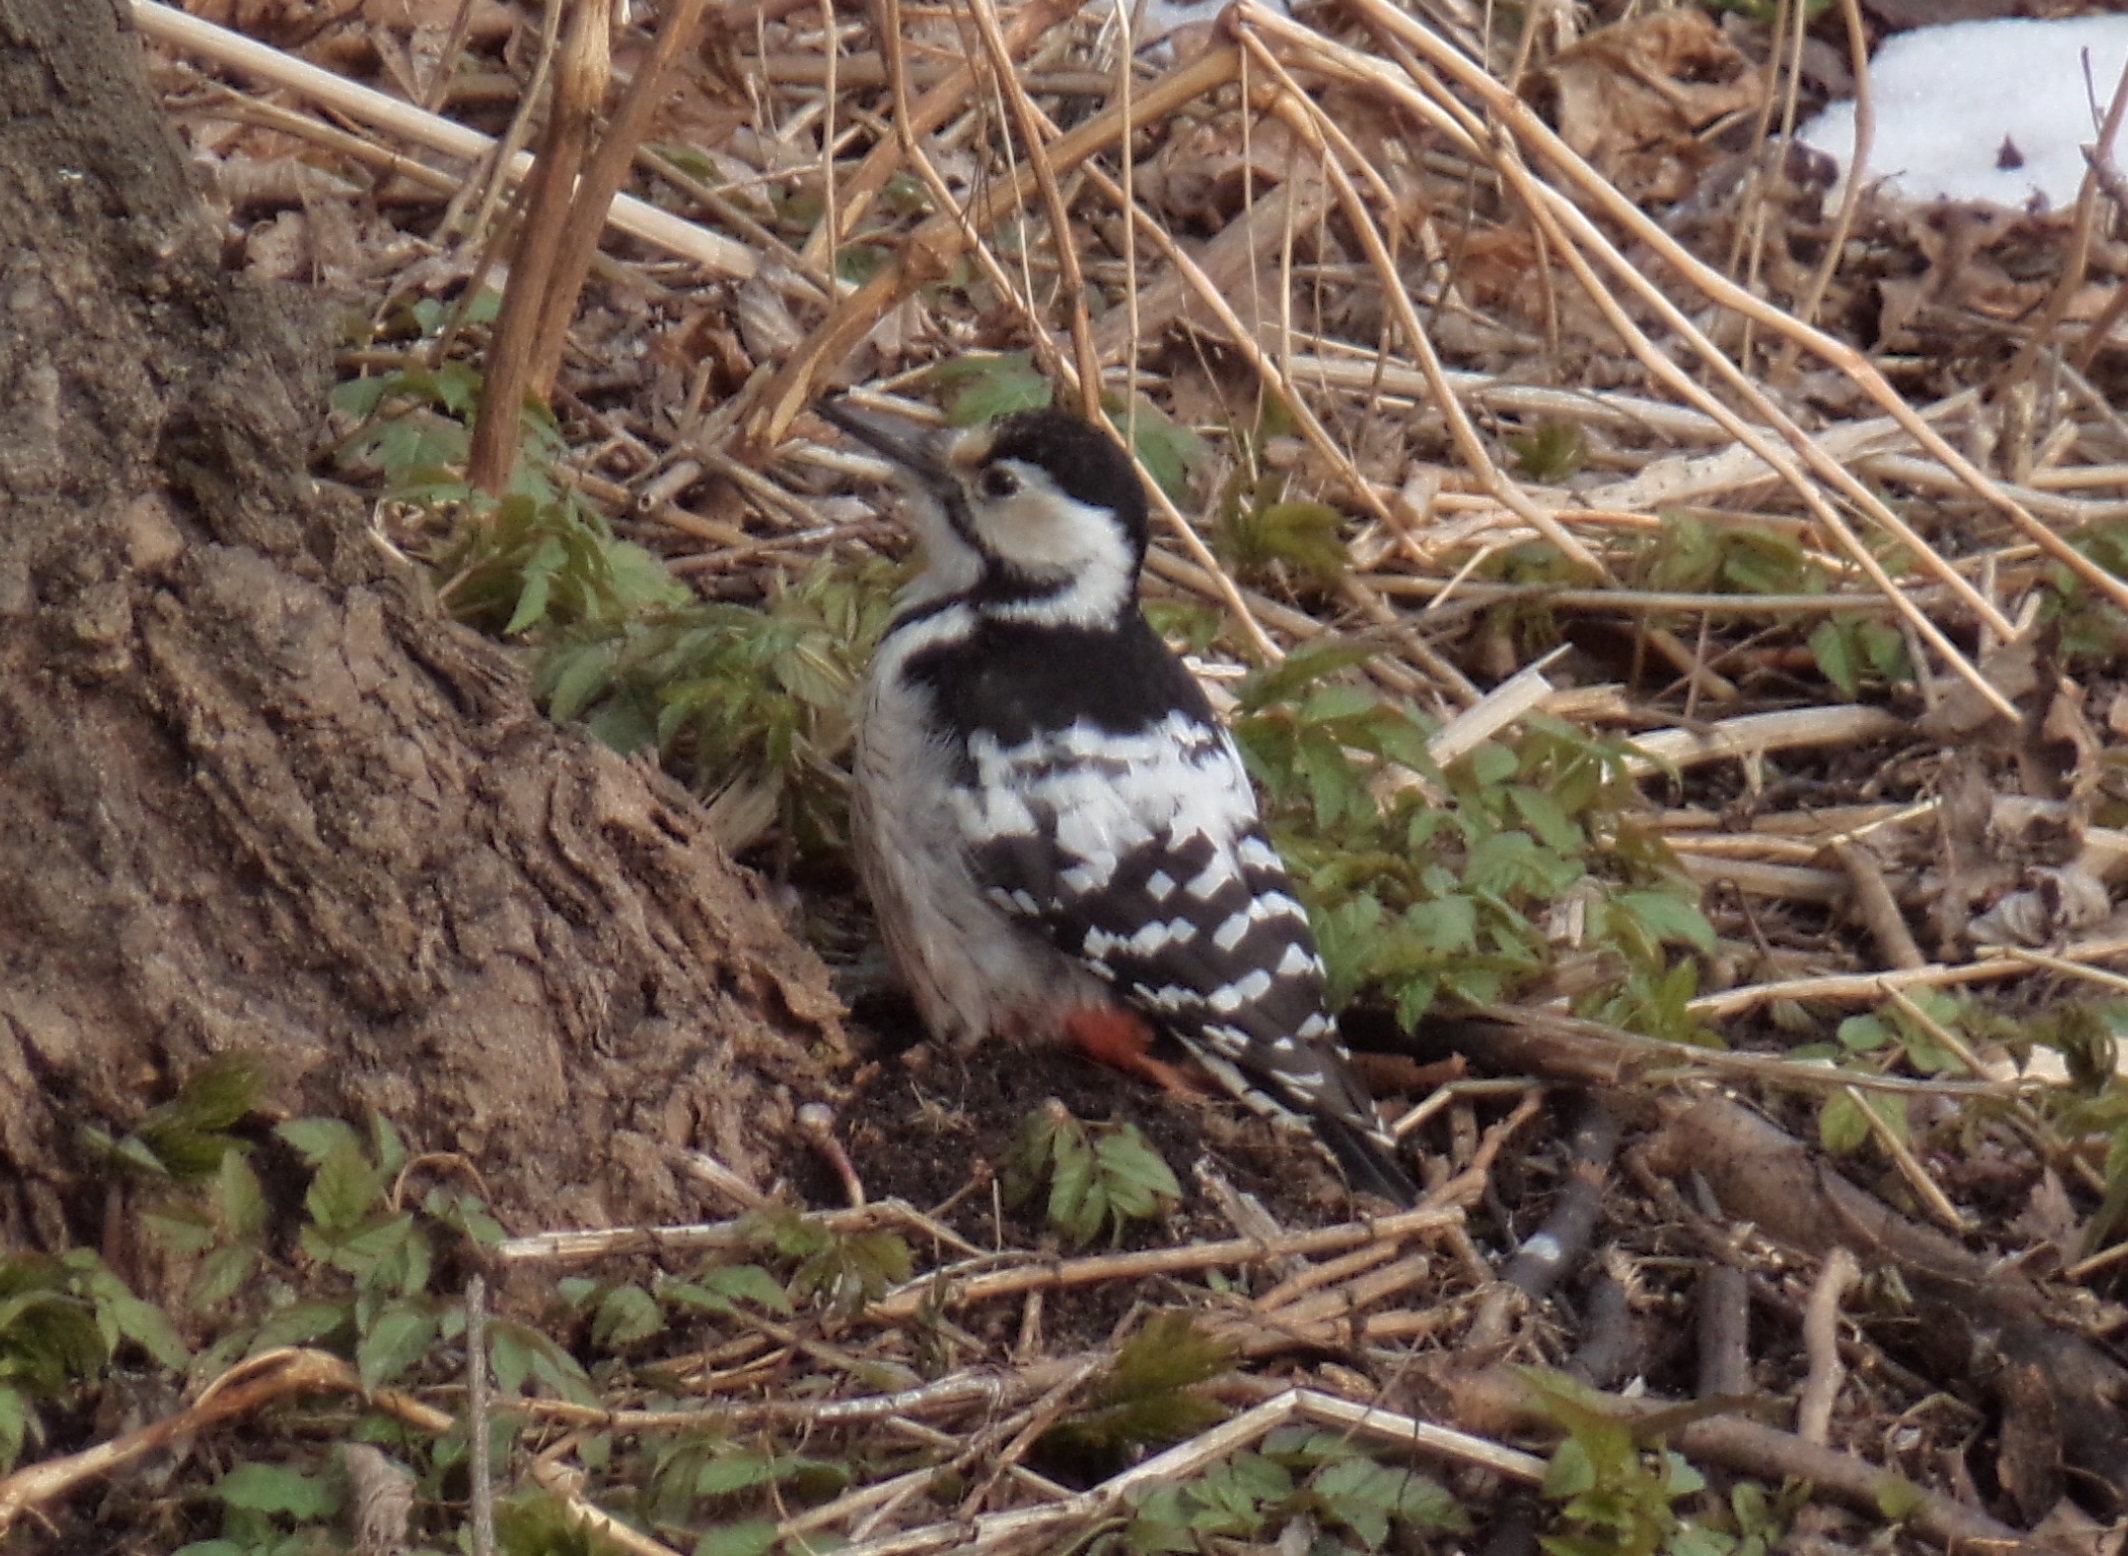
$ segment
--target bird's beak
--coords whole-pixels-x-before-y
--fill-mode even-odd
[[[957,490],[957,483],[947,458],[948,435],[892,415],[859,409],[840,399],[823,401],[814,408],[821,418],[898,466],[913,482],[941,497]]]

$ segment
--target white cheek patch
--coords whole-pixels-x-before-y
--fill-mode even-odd
[[[1024,571],[1065,571],[1084,566],[1092,555],[1106,548],[1112,536],[1120,543],[1121,533],[1117,518],[1107,510],[1081,502],[1060,492],[1045,472],[1022,461],[1006,459],[993,468],[1010,472],[1020,488],[1016,495],[999,499],[971,489],[968,504],[971,525],[984,548],[999,559]]]
[[[1012,573],[1038,582],[1042,591],[1020,602],[989,606],[992,619],[1044,625],[1107,625],[1113,623],[1135,597],[1139,557],[1117,514],[1079,501],[1060,492],[1043,472],[1016,460],[1004,465],[1018,474],[1025,488],[1020,495],[1002,501],[971,494],[968,513],[976,535],[987,556]]]

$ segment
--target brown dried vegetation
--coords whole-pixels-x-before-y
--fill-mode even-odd
[[[551,391],[578,486],[710,598],[768,601],[807,563],[894,548],[847,498],[870,478],[805,412],[830,389],[918,399],[940,361],[1025,350],[1065,403],[1160,411],[1210,440],[1187,502],[1165,508],[1154,593],[1223,613],[1213,659],[1268,661],[1327,634],[1366,634],[1373,680],[1456,730],[1496,708],[1484,692],[1558,646],[1534,708],[1649,754],[1634,824],[1703,885],[1720,946],[1683,1011],[1728,1046],[1698,1049],[1533,1007],[1455,1016],[1371,1062],[1430,1178],[1426,1205],[1388,1221],[1344,1221],[1336,1187],[1254,1126],[1136,1096],[1047,1055],[1008,1065],[887,1048],[846,1079],[826,1163],[791,1166],[781,1191],[819,1209],[860,1181],[878,1204],[828,1218],[839,1234],[894,1229],[920,1263],[869,1300],[781,1319],[734,1308],[686,1355],[631,1356],[598,1406],[532,1399],[515,1479],[554,1488],[583,1516],[676,1422],[847,1464],[851,1484],[761,1512],[778,1539],[839,1536],[858,1552],[1061,1550],[1116,1537],[1145,1498],[1304,1424],[1440,1478],[1481,1532],[1510,1530],[1562,1424],[1601,1434],[1512,1368],[1529,1362],[1702,1405],[1640,1422],[1715,1484],[1811,1485],[1787,1532],[1797,1548],[2039,1541],[2100,1550],[2128,1506],[2128,1377],[2116,1355],[2122,1156],[2108,1014],[2128,936],[2112,895],[2123,873],[2128,428],[2120,420],[2128,261],[2108,148],[2074,209],[2044,215],[1826,202],[1824,184],[1776,136],[1795,94],[1820,94],[1894,8],[1848,5],[1804,30],[1677,7],[1533,8],[1530,34],[1491,36],[1461,0],[1346,0],[1295,16],[1251,0],[1125,49],[1114,22],[1041,0],[849,9],[760,0],[710,11],[652,105],[604,251],[573,275],[560,216],[529,221],[553,265],[506,302],[488,379]],[[437,0],[346,8],[252,0],[192,9],[273,49],[247,61],[144,10],[161,89],[210,176],[232,262],[360,303],[381,327],[346,370],[390,370],[393,321],[417,301],[452,306],[507,251],[506,180],[407,106],[515,147],[540,141],[550,70],[601,111],[597,36],[567,37],[530,8]],[[1188,1202],[1125,1251],[1067,1256],[992,1184],[1025,1114],[1048,1097],[1137,1119],[1169,1161],[1209,1151]],[[1196,1391],[1234,1414],[1133,1465],[1069,1460],[1051,1429],[1086,1416],[1132,1335],[1183,1309],[1231,1360]],[[1192,515],[1263,470],[1340,516],[1343,568],[1231,567]],[[538,1239],[529,1223],[499,1257],[505,1311],[534,1312],[553,1264],[592,1262],[616,1286],[743,1236],[731,1227]],[[360,1382],[342,1362],[310,1351],[251,1369],[137,1449]],[[463,1402],[444,1388],[369,1401],[414,1433],[447,1431]],[[0,1518],[77,1484],[47,1467],[0,1483]],[[395,115],[296,79],[302,61],[399,102]],[[607,63],[623,83],[649,58],[649,35],[620,30]],[[1390,1538],[1429,1551],[1469,1541],[1406,1520]],[[1718,1496],[1678,1509],[1744,1536]],[[648,1552],[684,1524],[614,1534]],[[685,1421],[632,1408],[684,1394]],[[1607,1397],[1618,1422],[1659,1408]]]

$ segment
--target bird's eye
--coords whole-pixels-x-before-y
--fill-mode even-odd
[[[1011,469],[1003,465],[991,465],[984,470],[979,479],[979,485],[983,494],[989,498],[1001,500],[1013,496],[1020,488],[1019,479]]]

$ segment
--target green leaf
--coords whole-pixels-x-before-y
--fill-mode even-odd
[[[1180,1202],[1182,1190],[1168,1165],[1135,1127],[1127,1125],[1099,1137],[1094,1148],[1097,1168],[1106,1180],[1112,1213],[1118,1217],[1149,1218]]]
[[[220,1244],[225,1236],[223,1226],[207,1208],[191,1203],[177,1202],[142,1208],[142,1220],[158,1243],[171,1253],[185,1255],[201,1253]]]
[[[1326,634],[1294,650],[1278,663],[1258,671],[1243,680],[1235,695],[1244,711],[1257,712],[1298,699],[1304,689],[1342,671],[1354,668],[1375,657],[1380,650],[1374,645]]]
[[[1873,1052],[1887,1045],[1892,1040],[1892,1033],[1880,1017],[1873,1014],[1864,1014],[1844,1019],[1837,1029],[1836,1036],[1842,1046],[1855,1053]]]
[[[217,1172],[225,1154],[247,1148],[224,1133],[256,1109],[264,1085],[266,1066],[260,1055],[233,1052],[210,1060],[185,1081],[174,1098],[151,1111],[133,1132],[177,1181],[191,1183],[206,1180]]]
[[[392,389],[391,375],[380,376],[347,380],[336,385],[328,394],[328,403],[334,410],[351,417],[367,417]]]
[[[1673,1532],[1663,1546],[1663,1556],[1734,1556],[1739,1547],[1736,1538],[1724,1531],[1705,1528],[1696,1524],[1686,1523]]]
[[[913,1258],[906,1243],[896,1233],[883,1232],[830,1234],[820,1250],[803,1260],[793,1273],[789,1290],[800,1298],[820,1298],[839,1311],[853,1312],[884,1294],[888,1287],[907,1280],[913,1270]]]
[[[1657,944],[1682,944],[1705,955],[1713,955],[1718,941],[1712,926],[1696,902],[1669,891],[1630,890],[1616,893],[1611,899],[1614,911],[1631,915],[1641,926],[1649,940]]]
[[[546,707],[549,718],[558,723],[572,723],[595,698],[609,689],[622,647],[617,641],[604,641],[589,644],[556,646],[542,667],[542,678],[552,675],[551,688],[546,694]]]
[[[950,427],[973,427],[1019,411],[1048,407],[1054,398],[1051,384],[1034,368],[1032,353],[1023,351],[989,355],[968,355],[943,362],[923,375],[923,382],[940,405]]]
[[[663,1331],[665,1322],[656,1300],[640,1286],[630,1283],[617,1286],[605,1294],[594,1316],[592,1333],[594,1344],[609,1350],[649,1338]]]
[[[253,1339],[249,1353],[255,1355],[281,1346],[306,1344],[328,1340],[352,1327],[352,1313],[349,1304],[317,1301],[294,1303],[271,1312]]]
[[[850,244],[839,249],[836,254],[836,271],[839,278],[854,285],[863,285],[883,270],[893,257],[891,251],[878,245],[866,244]]]
[[[1597,1485],[1597,1472],[1588,1448],[1578,1437],[1570,1436],[1559,1444],[1548,1463],[1541,1490],[1547,1498],[1566,1500],[1588,1492]]]
[[[1893,1522],[1905,1521],[1921,1510],[1926,1500],[1920,1488],[1896,1473],[1886,1472],[1876,1482],[1876,1502],[1881,1516]]]
[[[497,1550],[516,1556],[622,1556],[623,1546],[585,1522],[566,1500],[552,1492],[529,1490],[518,1493],[499,1503],[496,1509]]]
[[[187,1303],[195,1311],[210,1310],[229,1300],[251,1280],[259,1267],[260,1255],[258,1248],[247,1243],[216,1249],[205,1256],[195,1271],[187,1293]]]
[[[28,1397],[17,1384],[0,1380],[0,1471],[11,1469],[19,1458],[29,1438],[39,1430],[39,1422]]]
[[[1139,464],[1169,499],[1180,504],[1188,498],[1190,471],[1210,456],[1209,446],[1191,429],[1173,420],[1142,394],[1137,400],[1134,417],[1123,414],[1120,400],[1104,395],[1104,407],[1118,435],[1126,440]]]
[[[766,1270],[754,1264],[706,1269],[690,1281],[661,1284],[660,1296],[677,1303],[715,1313],[734,1313],[741,1302],[749,1302],[776,1314],[787,1315],[795,1310],[784,1287]]]
[[[1588,455],[1582,427],[1576,422],[1545,420],[1529,433],[1509,436],[1506,441],[1521,474],[1531,481],[1549,485],[1563,484],[1584,467]]]
[[[550,536],[541,541],[523,566],[522,583],[515,607],[501,633],[504,638],[517,636],[546,618],[557,575],[570,558],[562,539]]]
[[[1380,698],[1367,687],[1338,683],[1315,686],[1302,702],[1297,715],[1302,725],[1323,724],[1359,718],[1374,712],[1381,706]]]
[[[1847,1154],[1859,1149],[1872,1135],[1872,1117],[1882,1122],[1894,1138],[1904,1142],[1909,1135],[1905,1098],[1877,1093],[1856,1094],[1843,1092],[1826,1098],[1820,1110],[1819,1131],[1821,1145],[1829,1152]]]
[[[1364,777],[1347,756],[1342,743],[1337,737],[1315,729],[1305,732],[1296,747],[1318,828],[1332,833],[1348,822],[1359,825],[1374,810]]]
[[[1663,1495],[1673,1500],[1696,1494],[1706,1489],[1706,1480],[1694,1466],[1680,1454],[1671,1449],[1661,1453],[1661,1488]]]
[[[1005,1193],[1014,1206],[1027,1201],[1045,1177],[1049,1183],[1047,1222],[1076,1246],[1090,1240],[1110,1224],[1118,1236],[1130,1220],[1153,1216],[1181,1197],[1179,1186],[1163,1160],[1132,1124],[1088,1127],[1072,1116],[1060,1103],[1052,1100],[1027,1116],[1006,1174]]]
[[[433,1312],[410,1304],[393,1304],[380,1313],[358,1342],[355,1359],[364,1387],[373,1390],[398,1378],[428,1353],[438,1337],[438,1320]]]
[[[286,1515],[300,1522],[312,1522],[331,1517],[338,1510],[340,1498],[327,1481],[284,1466],[244,1462],[225,1474],[215,1485],[215,1494],[230,1507],[256,1512]]]
[[[108,1363],[108,1346],[94,1307],[59,1288],[65,1274],[45,1260],[19,1259],[0,1262],[0,1275],[7,1277],[9,1294],[0,1302],[0,1376],[10,1375],[33,1397],[57,1398],[72,1381],[97,1373]]]
[[[137,1344],[163,1366],[174,1371],[182,1371],[191,1359],[191,1353],[169,1318],[157,1307],[127,1292],[98,1300],[98,1306],[118,1335]]]
[[[354,1130],[346,1123],[338,1119],[307,1118],[289,1121],[275,1128],[276,1135],[298,1152],[307,1164],[315,1169],[329,1156],[340,1150],[360,1152],[361,1143]]]
[[[1884,1125],[1892,1138],[1903,1144],[1911,1144],[1911,1134],[1907,1098],[1901,1095],[1878,1092],[1863,1093],[1865,1106]]]
[[[305,1200],[306,1212],[320,1230],[345,1230],[359,1226],[382,1197],[386,1187],[384,1175],[369,1163],[359,1146],[351,1139],[331,1150],[318,1164]]]
[[[370,1121],[371,1129],[370,1152],[380,1172],[388,1178],[399,1174],[411,1159],[411,1154],[397,1128],[391,1121],[380,1114],[373,1114]]]
[[[489,1326],[490,1354],[499,1392],[509,1397],[523,1393],[527,1384],[535,1379],[545,1384],[561,1397],[579,1404],[597,1405],[597,1396],[581,1366],[549,1336],[529,1326],[509,1321],[491,1320]]]
[[[1555,797],[1545,790],[1525,785],[1514,785],[1509,791],[1509,799],[1519,817],[1544,845],[1563,854],[1577,853],[1585,843],[1584,836]]]
[[[259,1179],[243,1155],[235,1151],[224,1152],[218,1169],[213,1194],[217,1214],[232,1233],[242,1237],[256,1237],[262,1233],[266,1225],[267,1205]]]
[[[410,1296],[424,1289],[432,1257],[428,1243],[410,1211],[369,1217],[352,1228],[336,1229],[306,1225],[299,1238],[306,1255],[355,1276],[363,1292],[376,1292],[395,1289]]]
[[[693,1556],[764,1556],[775,1549],[779,1540],[777,1525],[771,1520],[751,1519],[720,1526],[705,1533],[694,1547]]]
[[[1126,1449],[1169,1444],[1189,1437],[1226,1418],[1226,1409],[1216,1401],[1191,1390],[1223,1373],[1233,1360],[1231,1351],[1202,1335],[1185,1312],[1156,1313],[1119,1351],[1112,1369],[1090,1396],[1088,1407],[1064,1418],[1043,1440],[1051,1450],[1113,1458]]]
[[[263,1055],[234,1051],[211,1059],[185,1081],[176,1097],[151,1112],[143,1123],[164,1129],[200,1133],[228,1130],[256,1109],[267,1071]]]
[[[626,618],[656,610],[677,608],[691,603],[696,596],[671,572],[659,556],[634,542],[611,540],[602,549],[607,571],[606,587],[599,611],[602,617]]]
[[[1837,621],[1826,620],[1810,633],[1807,644],[1821,673],[1851,702],[1859,695],[1861,683],[1861,666],[1855,636],[1847,626]]]
[[[696,1476],[694,1490],[701,1496],[726,1495],[756,1486],[773,1483],[783,1477],[779,1459],[767,1455],[738,1453],[712,1459],[701,1467]]]
[[[1281,564],[1318,583],[1333,583],[1350,568],[1350,556],[1343,534],[1347,516],[1329,503],[1280,499],[1284,480],[1267,476],[1245,495],[1238,494],[1225,513],[1214,538],[1221,556],[1243,574],[1255,574]],[[1372,704],[1379,700],[1356,687]]]
[[[1276,1462],[1255,1454],[1240,1454],[1207,1470],[1191,1490],[1191,1500],[1199,1505],[1189,1521],[1192,1530],[1202,1535],[1250,1538],[1264,1530],[1266,1522],[1265,1506],[1285,1504],[1296,1492],[1290,1472]]]
[[[1126,1547],[1137,1556],[1164,1556],[1168,1553],[1194,1553],[1200,1548],[1188,1526],[1182,1488],[1170,1482],[1145,1488],[1136,1499],[1136,1509],[1125,1533]]]
[[[1400,927],[1403,935],[1429,957],[1449,957],[1467,954],[1477,946],[1478,904],[1469,896],[1455,895],[1417,904],[1407,910]]]
[[[1864,620],[1856,623],[1855,634],[1863,657],[1882,680],[1895,684],[1907,684],[1913,682],[1915,678],[1904,635],[1895,628],[1882,622]]]
[[[505,1231],[489,1212],[484,1202],[475,1194],[436,1188],[424,1195],[423,1210],[441,1225],[454,1230],[479,1247],[494,1248],[505,1240]]]

